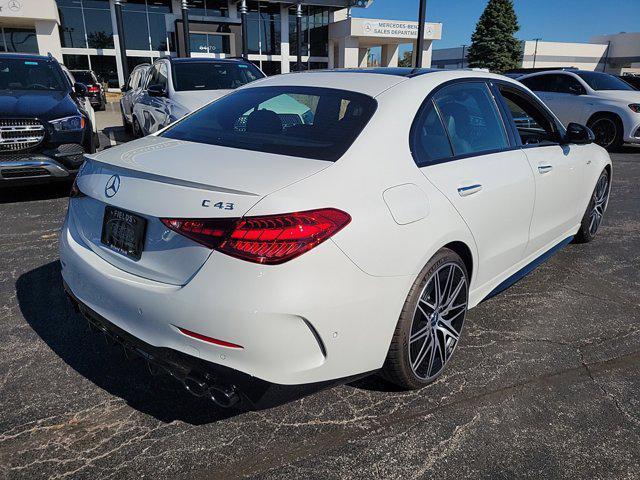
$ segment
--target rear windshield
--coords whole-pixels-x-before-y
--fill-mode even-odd
[[[67,89],[68,85],[63,79],[61,70],[54,62],[45,60],[39,60],[8,58],[0,58],[0,90],[28,90],[51,91],[63,91]]]
[[[265,77],[255,66],[249,63],[229,62],[177,62],[172,64],[174,89],[178,91],[234,89],[258,79]]]
[[[576,74],[582,78],[593,90],[628,90],[630,91],[635,90],[631,86],[617,77],[605,73],[595,72],[576,72]]]
[[[215,101],[169,128],[161,135],[169,138],[221,146],[322,160],[335,161],[343,155],[360,133],[375,111],[377,104],[373,98],[363,94],[335,89],[308,87],[290,87],[259,87],[240,90]]]
[[[72,73],[76,81],[82,83],[86,85],[91,85],[95,83],[96,83],[96,81],[93,76],[91,72],[85,71],[72,71]]]

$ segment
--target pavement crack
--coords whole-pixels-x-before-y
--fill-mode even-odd
[[[640,420],[627,411],[622,405],[617,397],[608,391],[601,382],[598,382],[594,376],[589,363],[585,360],[583,351],[579,348],[577,348],[578,356],[579,354],[580,361],[588,376],[594,384],[607,398],[611,400],[618,412],[631,423],[640,428]]]

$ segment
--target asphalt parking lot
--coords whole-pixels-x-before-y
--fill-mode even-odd
[[[212,478],[311,479],[320,478],[486,478],[497,479],[530,478],[638,479],[640,470],[640,188],[640,149],[628,148],[614,155],[614,183],[609,208],[597,240],[588,245],[570,245],[512,288],[470,311],[457,357],[436,383],[418,392],[400,392],[375,377],[331,389],[267,410],[255,412],[219,410],[208,401],[190,396],[178,383],[167,377],[151,377],[142,362],[132,362],[90,330],[68,304],[62,290],[56,238],[66,209],[68,185],[15,190],[0,193],[0,452],[0,478]],[[111,104],[106,112],[98,112],[102,146],[126,141],[117,109]]]

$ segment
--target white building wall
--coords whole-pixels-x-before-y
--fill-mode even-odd
[[[524,44],[522,63],[522,68],[565,67],[574,67],[585,70],[598,70],[602,68],[602,64],[607,46],[606,44],[580,43],[554,42],[538,41],[536,46],[536,41],[525,41]]]
[[[640,74],[640,32],[632,32],[630,33],[622,33],[610,35],[601,35],[590,38],[590,43],[609,44],[609,49],[607,53],[607,71],[615,74],[626,73],[633,73]]]
[[[39,53],[41,55],[46,55],[50,53],[60,62],[62,62],[62,51],[59,33],[58,32],[58,22],[54,20],[35,20],[35,27]]]

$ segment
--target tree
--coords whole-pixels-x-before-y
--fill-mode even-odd
[[[413,61],[412,57],[413,53],[412,50],[408,50],[403,53],[403,57],[399,59],[398,64],[399,67],[412,67],[413,65]]]
[[[489,0],[487,5],[478,22],[471,38],[472,42],[468,50],[468,61],[470,67],[481,68],[487,68],[493,72],[500,73],[519,66],[521,58],[521,45],[514,35],[519,29],[519,27],[512,0]]]

